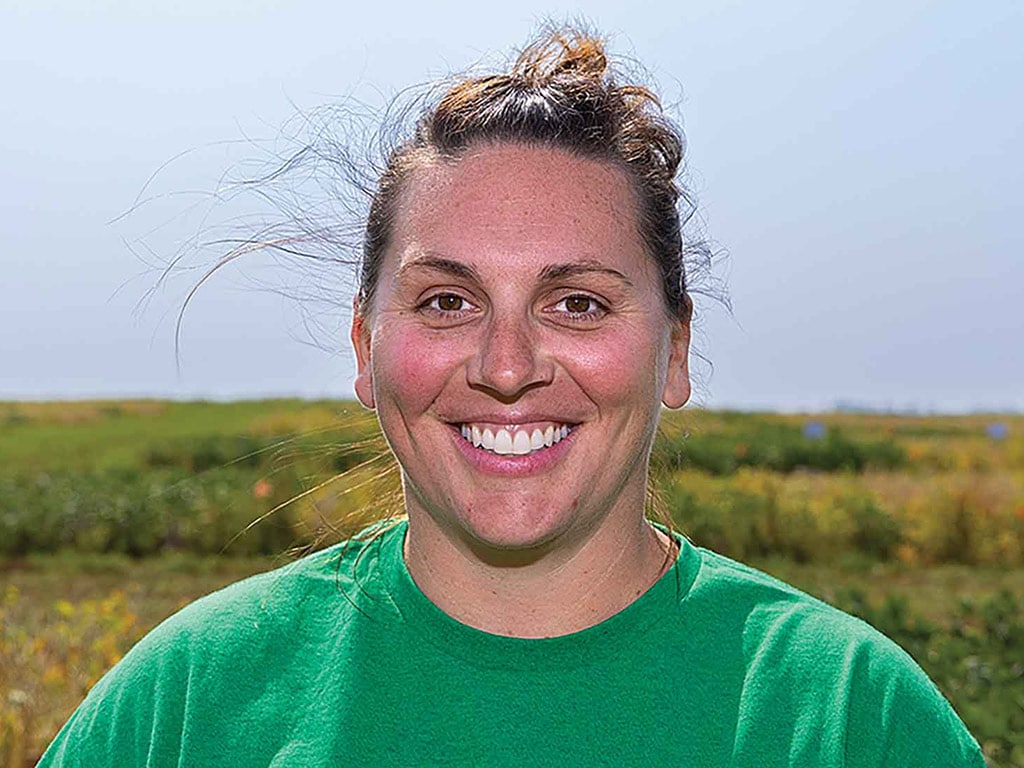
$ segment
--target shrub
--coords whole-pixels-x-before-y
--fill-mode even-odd
[[[285,438],[271,437],[257,437],[250,435],[212,435],[200,437],[157,442],[146,448],[143,454],[144,466],[155,468],[179,467],[193,473],[230,466],[254,467],[267,467],[273,458],[273,451],[269,449]]]
[[[52,552],[65,549],[94,553],[121,553],[136,557],[177,549],[218,554],[230,543],[227,554],[277,554],[297,543],[288,506],[243,534],[239,535],[277,499],[256,499],[252,490],[260,475],[252,469],[230,468],[193,476],[179,470],[68,472],[0,477],[0,555],[19,556],[34,552]],[[280,475],[278,494],[283,501],[301,490],[297,478]]]
[[[761,468],[784,473],[807,469],[829,472],[843,471],[861,472],[867,469],[892,469],[902,466],[907,458],[904,449],[890,440],[854,440],[845,436],[838,428],[829,428],[823,438],[809,437],[796,427],[764,423],[745,433],[721,433],[671,437],[662,433],[652,452],[652,466],[657,473],[682,469],[694,469],[720,476],[732,474],[742,467]]]

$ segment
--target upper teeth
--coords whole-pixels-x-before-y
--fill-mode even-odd
[[[462,424],[461,429],[462,436],[474,445],[501,455],[523,455],[552,445],[567,436],[570,430],[567,425],[556,426],[550,425],[544,430],[537,428],[531,430],[515,430],[511,432],[505,428],[492,429],[488,427],[482,428],[476,425]]]

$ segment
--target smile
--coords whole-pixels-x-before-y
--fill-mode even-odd
[[[561,441],[573,430],[568,424],[549,424],[546,428],[520,429],[514,426],[495,428],[463,423],[459,427],[463,438],[475,447],[500,455],[525,455],[543,450]]]

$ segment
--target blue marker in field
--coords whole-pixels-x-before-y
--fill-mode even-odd
[[[803,434],[805,438],[813,440],[823,439],[826,435],[827,429],[823,423],[816,421],[807,421],[803,427]]]
[[[986,426],[986,433],[992,440],[1002,440],[1007,437],[1009,430],[1007,424],[1000,422],[995,422]]]

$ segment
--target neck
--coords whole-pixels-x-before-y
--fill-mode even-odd
[[[579,631],[613,616],[637,599],[671,566],[676,550],[676,544],[638,515],[623,525],[612,525],[610,520],[574,547],[550,546],[541,554],[495,552],[484,558],[481,551],[448,538],[443,531],[422,516],[410,516],[404,555],[411,575],[424,594],[443,611],[459,622],[493,634],[527,638],[553,637]]]

